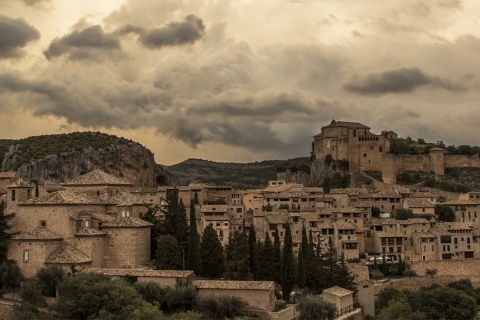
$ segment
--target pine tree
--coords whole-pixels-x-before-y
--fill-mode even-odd
[[[189,236],[188,255],[187,264],[189,269],[194,271],[195,274],[198,275],[200,274],[201,266],[200,247],[199,240],[199,235],[197,229],[197,224],[195,210],[194,200],[190,200],[190,221]]]
[[[201,246],[201,275],[210,278],[215,278],[220,277],[224,274],[225,264],[223,250],[222,245],[220,241],[216,232],[210,224],[205,229],[202,237]]]
[[[5,208],[6,206],[2,199],[0,202],[0,263],[6,261],[7,261],[7,256],[8,246],[10,241],[16,233],[12,233],[8,232],[11,228],[9,224],[10,220],[14,218],[15,214],[13,213],[9,214],[5,214]]]
[[[334,278],[335,280],[335,285],[344,288],[351,290],[355,290],[354,280],[354,276],[353,275],[348,268],[347,264],[346,264],[344,255],[342,253],[340,260],[338,261],[336,270]]]
[[[280,283],[281,279],[280,271],[281,265],[281,246],[278,228],[276,228],[274,234],[273,257],[273,262],[275,272],[274,279],[275,282]]]
[[[327,248],[322,258],[324,268],[325,272],[325,284],[326,288],[328,288],[334,286],[334,278],[336,269],[337,261],[337,252],[333,245],[333,243],[332,238],[329,238]]]
[[[283,251],[281,267],[281,280],[283,297],[285,301],[289,301],[291,292],[293,288],[294,284],[295,271],[294,268],[293,242],[291,232],[290,225],[287,221],[286,225]]]
[[[233,237],[232,242],[229,246],[229,250],[231,250],[228,255],[231,259],[226,261],[225,266],[225,277],[230,280],[252,280],[252,275],[250,271],[249,265],[248,242],[247,236],[245,232],[241,232],[235,231]]]
[[[249,262],[249,268],[254,280],[258,280],[258,256],[257,247],[256,234],[255,229],[252,222],[249,228],[248,237]]]

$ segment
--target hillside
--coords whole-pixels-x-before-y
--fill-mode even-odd
[[[199,159],[189,159],[175,165],[163,167],[180,180],[181,184],[188,184],[194,182],[221,185],[231,185],[238,189],[246,189],[266,187],[269,180],[273,180],[277,179],[277,172],[282,172],[289,168],[292,172],[301,171],[309,173],[311,164],[310,159],[306,157],[284,160],[271,160],[249,163],[222,163]]]
[[[9,139],[0,139],[0,158],[1,164],[0,171],[16,171],[18,177],[30,180],[42,180],[65,181],[95,169],[101,169],[116,176],[127,178],[139,187],[154,187],[158,185],[169,184],[172,178],[162,167],[156,164],[152,152],[140,144],[134,141],[98,132],[73,132],[75,133],[35,136],[17,140]]]

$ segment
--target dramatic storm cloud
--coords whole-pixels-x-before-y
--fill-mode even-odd
[[[324,1],[253,0],[249,1],[125,0],[67,2],[59,0],[7,1],[0,20],[0,107],[4,116],[0,120],[0,138],[20,138],[26,135],[83,130],[97,130],[126,136],[140,141],[154,151],[158,162],[167,164],[194,157],[223,161],[241,161],[308,156],[313,135],[333,119],[360,121],[377,133],[385,129],[396,131],[401,136],[420,137],[430,141],[443,140],[448,144],[478,144],[475,117],[480,99],[479,59],[480,31],[477,18],[480,14],[480,2],[473,0],[436,0],[425,2],[414,0],[393,0],[372,5],[360,0]]]
[[[431,85],[430,86],[452,91],[464,90],[463,86],[453,83],[449,80],[439,78],[439,77],[427,75],[418,68],[401,68],[396,70],[389,70],[379,74],[377,73],[370,74],[365,77],[355,77],[344,84],[344,89],[361,94],[370,94],[401,93],[411,92],[419,87]]]
[[[121,46],[119,41],[116,36],[108,33],[105,33],[101,25],[92,25],[80,30],[75,30],[69,34],[61,38],[52,41],[48,49],[44,53],[48,60],[49,59],[68,53],[72,59],[89,58],[88,49],[111,50],[119,50]]]
[[[22,55],[22,48],[26,46],[29,42],[40,39],[40,33],[23,19],[14,19],[0,14],[0,58],[18,57]]]

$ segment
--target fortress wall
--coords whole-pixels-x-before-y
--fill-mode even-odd
[[[428,155],[409,155],[405,156],[402,156],[398,157],[401,161],[400,171],[420,171],[427,172],[431,170],[430,159]]]
[[[449,168],[458,167],[462,168],[475,167],[480,167],[480,157],[477,155],[470,156],[464,155],[445,155],[445,167]]]

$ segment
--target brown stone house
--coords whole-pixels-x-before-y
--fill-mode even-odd
[[[272,281],[238,281],[216,280],[196,280],[192,282],[198,289],[198,293],[200,296],[221,295],[228,295],[237,297],[242,299],[247,303],[249,308],[258,310],[271,311],[273,310],[275,302],[275,283]]]
[[[163,287],[175,287],[179,282],[188,283],[192,283],[194,276],[193,271],[187,270],[154,270],[150,269],[128,268],[124,268],[120,269],[116,268],[85,268],[83,272],[99,273],[107,275],[114,279],[129,278],[134,278],[135,281],[142,282],[154,282]]]

